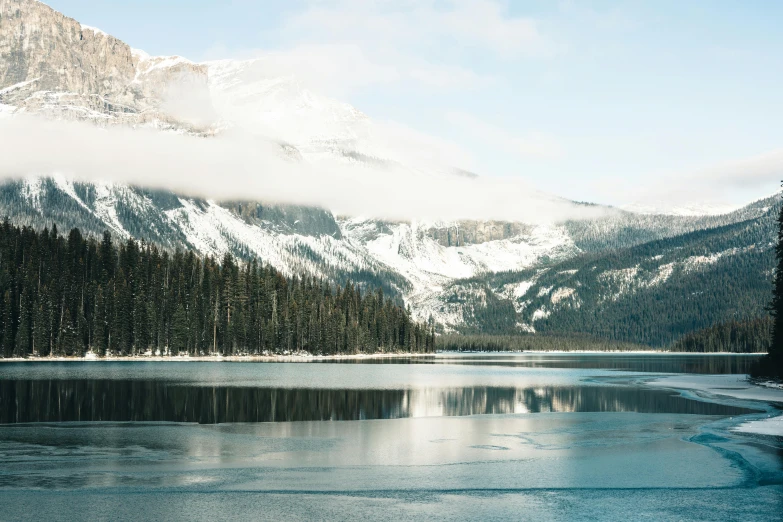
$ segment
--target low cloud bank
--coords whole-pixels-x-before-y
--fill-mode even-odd
[[[404,167],[369,165],[359,162],[324,161],[316,164],[288,159],[279,144],[251,135],[229,132],[214,138],[201,138],[149,130],[138,130],[117,127],[102,129],[83,123],[49,121],[22,115],[0,119],[0,177],[17,178],[29,175],[47,175],[57,172],[85,181],[104,180],[175,191],[184,195],[219,200],[251,200],[319,206],[342,214],[390,219],[490,219],[540,223],[597,217],[610,212],[606,208],[580,205],[539,192],[519,180],[468,177],[436,172],[416,172]]]

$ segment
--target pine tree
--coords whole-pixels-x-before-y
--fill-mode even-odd
[[[29,307],[31,296],[27,290],[22,293],[22,299],[20,304],[19,325],[17,336],[17,341],[14,350],[15,357],[25,357],[32,353],[33,340],[32,333],[32,328],[31,311]]]
[[[13,355],[16,344],[15,334],[16,334],[13,322],[13,315],[11,295],[10,291],[6,289],[3,299],[3,335],[2,344],[4,357],[10,357]]]
[[[66,308],[64,314],[64,319],[61,325],[61,329],[59,337],[59,354],[67,356],[71,356],[79,352],[77,329],[75,325],[73,324],[70,311]]]
[[[100,356],[105,356],[107,348],[108,327],[106,309],[104,294],[104,288],[99,284],[96,290],[95,302],[93,342],[96,353]]]
[[[38,355],[42,356],[49,355],[50,351],[50,331],[51,319],[49,311],[49,305],[46,292],[44,290],[39,297],[39,302],[36,308],[33,333],[33,338],[34,346],[33,355]]]
[[[175,355],[179,355],[187,350],[188,330],[188,323],[186,313],[181,303],[177,307],[172,320],[172,331],[170,351]]]
[[[771,314],[773,318],[772,337],[768,355],[762,363],[762,372],[783,377],[783,208],[781,208],[778,220],[778,235],[776,249],[777,268],[775,274],[772,301],[769,308]]]

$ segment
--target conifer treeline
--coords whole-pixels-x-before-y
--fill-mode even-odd
[[[473,352],[549,351],[631,351],[650,350],[649,346],[628,343],[584,336],[557,336],[542,334],[526,334],[517,334],[496,335],[488,334],[448,334],[439,336],[436,341],[436,349],[446,351]]]
[[[201,258],[190,252],[166,253],[155,246],[130,239],[117,246],[106,231],[101,241],[83,237],[78,229],[72,229],[66,238],[57,233],[56,225],[39,233],[32,228],[11,226],[7,220],[0,227],[0,335],[3,358],[52,355],[79,356],[91,351],[97,354],[134,355],[150,351],[167,355],[254,354],[305,351],[322,354],[392,351],[428,352],[434,349],[434,329],[413,321],[407,311],[384,296],[382,290],[363,292],[349,284],[338,288],[312,278],[286,278],[274,269],[254,261],[240,265],[228,254],[219,263],[211,257]]]
[[[744,321],[731,321],[717,324],[708,328],[691,333],[684,336],[669,347],[670,351],[685,352],[698,352],[765,353],[769,349],[771,338],[770,334],[773,323],[771,316]]]
[[[768,308],[773,321],[771,332],[771,341],[769,347],[768,354],[751,373],[755,376],[772,376],[783,379],[783,208],[781,208],[778,218],[778,227],[777,242],[775,250],[776,260],[776,267],[772,292],[772,300]]]

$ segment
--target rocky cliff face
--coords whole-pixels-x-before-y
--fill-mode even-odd
[[[192,131],[205,131],[209,123],[205,119],[189,118],[168,101],[182,99],[177,89],[184,89],[200,98],[197,103],[209,107],[207,68],[180,58],[153,58],[133,51],[127,44],[97,29],[87,27],[35,0],[0,0],[0,103],[53,118],[90,120],[100,124],[156,125],[166,127],[179,127]]]
[[[92,29],[85,29],[76,21],[61,14],[42,3],[32,0],[1,0],[0,5],[0,83],[3,87],[29,82],[25,90],[67,92],[85,95],[95,94],[111,100],[127,99],[128,87],[133,80],[135,73],[131,51],[128,45],[113,37]]]
[[[507,239],[530,233],[533,228],[528,225],[515,222],[485,221],[466,220],[459,222],[430,227],[427,232],[429,236],[441,245],[446,247],[471,245]]]

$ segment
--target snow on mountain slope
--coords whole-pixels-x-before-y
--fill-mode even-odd
[[[179,197],[180,207],[165,212],[168,218],[180,228],[189,244],[202,254],[214,256],[219,260],[225,253],[234,253],[238,246],[250,255],[277,268],[287,275],[306,273],[324,279],[330,279],[330,273],[327,269],[349,272],[368,268],[373,261],[352,245],[327,235],[315,237],[298,234],[281,234],[247,222],[229,210],[212,201],[205,203]],[[309,249],[311,256],[301,256],[301,249]]]
[[[81,24],[37,0],[18,0],[0,3],[0,101],[4,113],[32,113],[54,119],[87,121],[100,126],[111,125],[141,126],[199,134],[210,132],[209,125],[197,124],[179,113],[170,102],[179,100],[179,96],[170,96],[173,86],[186,86],[189,98],[201,94],[202,103],[208,103],[207,68],[183,59],[153,58],[133,50],[124,42],[96,28]]]
[[[404,129],[374,121],[351,105],[314,93],[293,77],[275,75],[267,60],[227,60],[197,64],[179,56],[155,57],[132,47],[99,30],[82,25],[45,6],[26,1],[25,16],[63,24],[65,32],[43,35],[61,50],[53,55],[30,53],[30,59],[57,68],[95,59],[94,50],[105,54],[110,67],[95,67],[96,77],[77,82],[49,74],[42,81],[25,70],[13,70],[13,84],[0,86],[0,101],[25,111],[58,118],[75,118],[99,124],[149,125],[162,130],[197,133],[209,119],[212,131],[244,132],[280,144],[286,158],[322,165],[338,165],[357,162],[377,167],[392,166],[420,174],[453,175],[452,167],[438,161],[438,145]],[[279,223],[269,223],[243,215],[230,205],[169,195],[160,202],[136,188],[106,183],[75,183],[57,174],[50,180],[27,180],[17,195],[9,194],[9,208],[22,199],[28,207],[14,210],[20,220],[42,226],[56,220],[61,227],[78,226],[94,234],[108,228],[119,238],[138,237],[173,247],[193,248],[200,253],[220,257],[229,251],[245,258],[258,257],[287,274],[306,273],[329,279],[365,278],[391,287],[411,302],[425,301],[452,280],[487,272],[525,268],[546,256],[570,256],[578,252],[564,230],[557,227],[520,230],[499,240],[449,246],[440,243],[428,233],[431,223],[390,223],[348,219],[334,224],[339,234],[300,234]],[[361,235],[362,226],[377,229],[372,239]],[[112,90],[105,92],[93,87],[111,79]],[[78,32],[87,44],[68,45]],[[185,95],[191,97],[185,107],[177,103]]]
[[[340,164],[359,162],[381,168],[388,166],[402,167],[420,174],[454,175],[460,170],[456,168],[465,154],[446,143],[395,124],[375,121],[351,105],[313,92],[294,76],[275,76],[276,68],[263,58],[247,60],[223,60],[207,62],[212,103],[223,122],[228,125],[282,144],[287,144],[297,149],[308,162],[322,164],[326,162]]]
[[[189,198],[162,191],[154,192],[115,183],[79,183],[60,175],[49,178],[32,178],[0,185],[0,213],[11,216],[15,222],[41,227],[57,223],[61,230],[77,225],[86,233],[99,234],[108,229],[119,238],[142,238],[170,248],[187,248],[219,259],[226,253],[271,264],[286,275],[308,274],[330,281],[354,281],[361,285],[380,286],[402,297],[419,319],[432,318],[447,329],[458,328],[475,309],[493,300],[507,300],[524,319],[517,326],[533,331],[535,324],[562,307],[579,307],[585,301],[615,301],[628,294],[663,285],[674,275],[702,270],[724,259],[769,246],[746,242],[741,235],[723,240],[706,251],[701,247],[687,251],[662,247],[644,261],[597,270],[578,262],[581,252],[568,228],[561,225],[504,227],[506,235],[495,236],[495,225],[423,222],[395,223],[357,218],[336,218],[320,209],[285,210],[285,206],[226,204]],[[454,235],[459,243],[451,247],[440,231],[461,227],[468,232]],[[305,229],[295,217],[319,214]],[[547,267],[560,262],[563,268],[551,273]],[[497,277],[509,279],[504,284],[487,283]],[[576,267],[562,265],[573,259]]]
[[[433,223],[422,222],[400,223],[380,223],[376,221],[354,218],[341,221],[341,227],[344,235],[358,244],[362,244],[373,257],[391,267],[411,281],[416,292],[426,291],[439,282],[472,277],[481,273],[518,270],[532,266],[543,258],[565,258],[575,255],[579,252],[562,227],[554,226],[534,226],[531,232],[506,239],[463,246],[446,247],[434,240],[428,232],[433,228]]]
[[[322,231],[285,232],[287,224],[275,219],[286,219],[285,213],[276,211],[280,207],[264,205],[269,218],[254,219],[241,215],[230,205],[223,206],[215,202],[181,197],[167,192],[149,192],[142,189],[114,183],[89,183],[75,182],[61,175],[48,178],[37,177],[0,184],[0,213],[10,216],[17,222],[41,228],[56,223],[61,230],[77,226],[86,234],[100,235],[105,229],[111,231],[118,240],[134,237],[157,243],[169,249],[179,248],[192,249],[200,254],[213,256],[218,260],[228,252],[246,260],[256,259],[274,266],[287,275],[307,274],[330,281],[353,280],[360,284],[376,279],[374,283],[401,294],[408,286],[406,281],[375,260],[363,247],[340,236],[338,224],[324,226]]]
[[[701,204],[673,205],[669,202],[660,201],[658,202],[640,203],[636,204],[624,205],[621,209],[640,214],[650,214],[680,216],[716,216],[730,213],[740,208],[738,205],[724,204]]]
[[[314,222],[312,232],[296,231],[281,220],[286,213],[272,212],[269,205],[260,217],[240,206],[182,197],[172,193],[152,192],[116,183],[76,183],[61,174],[48,178],[32,178],[0,185],[0,212],[15,216],[17,221],[39,227],[57,223],[61,229],[77,225],[86,233],[98,234],[110,229],[120,240],[130,237],[143,238],[170,248],[191,248],[203,255],[210,255],[219,259],[228,252],[245,259],[257,258],[290,275],[302,273],[333,281],[355,280],[381,285],[398,294],[414,307],[418,317],[429,317],[428,303],[452,281],[486,273],[527,268],[545,259],[566,259],[579,253],[563,227],[531,227],[512,237],[458,246],[444,246],[433,237],[433,227],[444,227],[442,223],[388,223],[357,218],[329,218],[333,224]],[[298,212],[323,212],[316,209],[302,209]]]
[[[223,60],[206,63],[209,73],[209,84],[215,106],[221,116],[242,127],[294,145],[304,151],[311,153],[330,147],[350,147],[364,136],[369,118],[350,105],[318,95],[303,87],[297,78],[269,76],[265,69],[263,60]]]
[[[340,220],[341,228],[345,237],[354,244],[359,245],[379,263],[383,264],[404,277],[410,284],[410,288],[405,294],[405,300],[410,305],[415,316],[424,321],[431,317],[439,324],[451,328],[462,323],[462,306],[445,306],[441,295],[454,280],[466,279],[482,274],[520,270],[531,267],[544,260],[562,260],[576,255],[580,252],[562,226],[537,226],[524,233],[508,238],[460,246],[443,246],[436,241],[429,232],[434,228],[441,228],[450,224],[421,222],[401,223],[382,223],[372,220],[355,218]],[[481,293],[472,292],[461,297],[473,301],[483,298]]]

